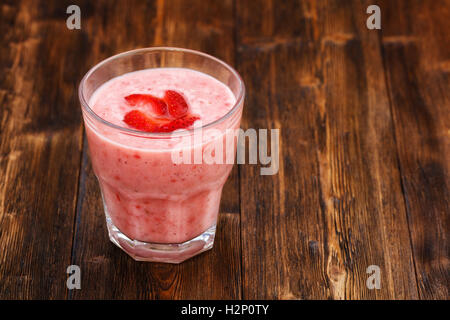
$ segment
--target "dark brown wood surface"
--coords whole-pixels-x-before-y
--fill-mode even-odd
[[[450,282],[450,190],[450,1],[390,1],[332,0],[276,1],[232,0],[210,1],[55,1],[9,0],[0,2],[0,264],[0,299],[448,299]],[[90,164],[76,89],[84,73],[103,58],[131,49],[152,46],[175,46],[205,51],[233,65],[241,73],[247,88],[242,128],[280,128],[280,151],[279,172],[272,176],[260,176],[260,165],[236,165],[224,189],[214,249],[179,265],[135,262],[108,240],[98,185]],[[381,30],[366,29],[366,8],[373,3],[381,6]],[[66,289],[66,267],[79,264],[82,273],[81,290]],[[81,30],[66,29],[66,7],[76,3],[81,9]],[[377,264],[381,271],[381,290],[367,288],[368,266]]]

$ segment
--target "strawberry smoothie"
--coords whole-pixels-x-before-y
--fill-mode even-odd
[[[235,106],[237,98],[227,85],[207,74],[185,68],[152,68],[127,73],[113,78],[99,86],[91,95],[88,105],[97,116],[109,123],[125,129],[121,130],[111,126],[97,123],[88,115],[84,114],[86,131],[93,168],[101,188],[110,234],[116,232],[120,235],[111,240],[138,260],[173,262],[180,262],[193,255],[212,247],[212,241],[207,247],[202,243],[188,247],[175,258],[169,258],[163,253],[140,248],[136,243],[155,244],[180,244],[188,242],[209,230],[213,240],[222,189],[233,164],[208,164],[204,163],[176,164],[172,159],[172,153],[179,150],[204,151],[209,145],[225,138],[225,129],[237,129],[240,123],[241,109],[214,126],[216,134],[209,134],[208,125],[227,115]],[[190,144],[183,144],[184,139],[200,129],[202,133],[200,140],[192,138]],[[223,134],[217,136],[217,130]]]

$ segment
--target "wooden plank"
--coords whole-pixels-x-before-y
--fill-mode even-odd
[[[298,3],[287,2],[237,1],[237,38],[238,50],[237,65],[246,85],[248,94],[243,127],[248,128],[280,128],[280,165],[278,174],[273,176],[260,176],[260,165],[244,165],[240,167],[241,181],[241,231],[243,258],[243,299],[270,299],[323,298],[331,296],[325,273],[323,215],[320,209],[319,175],[315,152],[314,133],[315,114],[303,107],[314,104],[315,96],[306,88],[298,88],[296,77],[300,65],[313,58],[311,47],[300,45],[301,39],[296,37],[293,23],[287,24],[293,15],[298,18],[295,22],[301,26],[304,20],[302,7]],[[260,19],[251,19],[257,15]]]
[[[408,2],[384,1],[381,5],[382,15],[382,38],[384,58],[386,66],[390,100],[395,127],[395,133],[402,181],[409,221],[419,292],[422,299],[449,299],[450,269],[449,265],[450,195],[449,189],[450,175],[450,34],[450,1],[422,1]]]
[[[251,299],[299,299],[310,298],[357,299],[418,298],[408,230],[395,149],[392,121],[390,113],[377,33],[371,35],[365,26],[365,9],[369,4],[353,1],[325,1],[279,2],[243,1],[237,3],[237,18],[238,70],[242,73],[249,92],[244,126],[255,128],[280,128],[280,170],[276,176],[260,176],[258,167],[249,165],[240,168],[241,188],[241,230],[243,257],[243,297]],[[366,286],[368,265],[378,265],[381,270],[381,290],[369,290]]]
[[[70,298],[77,299],[89,298],[126,299],[237,299],[241,297],[239,223],[239,202],[237,176],[237,169],[233,179],[227,183],[222,208],[232,209],[231,213],[220,213],[215,247],[210,251],[178,265],[136,262],[115,246],[108,239],[98,185],[91,168],[85,142],[76,230],[76,236],[74,246],[73,263],[79,265],[82,271],[82,289],[70,293]],[[197,49],[212,54],[229,62],[233,62],[234,53],[233,38],[233,7],[231,1],[215,2],[205,6],[203,1],[191,1],[121,2],[95,1],[95,12],[104,12],[105,20],[90,19],[86,29],[87,37],[93,41],[92,53],[98,60],[112,54],[138,47],[167,45]],[[123,21],[127,21],[126,28],[123,27]]]
[[[66,293],[66,269],[70,264],[71,247],[80,161],[82,136],[79,107],[75,92],[78,80],[82,75],[79,67],[85,62],[88,44],[87,39],[80,33],[73,33],[66,28],[64,10],[55,21],[53,14],[59,10],[57,2],[49,3],[42,1],[11,1],[0,5],[1,54],[0,59],[0,165],[0,299],[63,299]]]

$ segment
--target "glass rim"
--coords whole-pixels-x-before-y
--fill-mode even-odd
[[[239,108],[242,104],[245,97],[245,85],[240,75],[233,67],[221,60],[211,55],[196,50],[173,47],[147,47],[126,51],[109,57],[101,61],[88,70],[80,82],[78,89],[78,94],[82,109],[87,111],[93,118],[101,123],[117,130],[123,131],[129,134],[136,135],[143,137],[172,137],[188,135],[192,134],[197,131],[215,126],[221,123],[232,116]],[[85,83],[90,76],[98,69],[105,64],[115,59],[132,55],[144,52],[153,52],[151,51],[184,52],[185,52],[209,59],[223,66],[235,76],[239,82],[239,93],[233,106],[228,112],[219,118],[213,121],[198,127],[185,130],[178,130],[171,132],[147,132],[124,127],[113,123],[104,119],[95,113],[89,105],[83,89]]]

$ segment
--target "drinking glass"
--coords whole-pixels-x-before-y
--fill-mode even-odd
[[[242,79],[236,71],[221,60],[201,52],[181,48],[158,47],[139,49],[119,54],[102,61],[86,73],[79,86],[79,95],[93,170],[99,182],[110,240],[136,260],[172,263],[179,263],[213,247],[222,188],[228,177],[233,164],[228,161],[205,162],[202,157],[206,151],[217,150],[213,147],[221,143],[224,155],[235,157],[236,143],[228,144],[226,139],[240,127],[245,91]],[[98,116],[89,105],[92,95],[103,83],[126,73],[152,68],[186,68],[204,73],[222,82],[232,91],[236,99],[232,109],[215,121],[191,129],[165,133],[143,132],[113,124]],[[176,154],[183,154],[183,162],[173,160]]]

